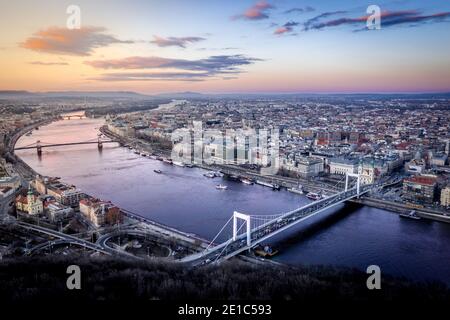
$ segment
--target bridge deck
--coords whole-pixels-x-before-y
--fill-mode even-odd
[[[202,261],[203,264],[210,262],[225,260],[230,258],[246,250],[295,225],[300,222],[332,207],[368,192],[372,186],[367,185],[362,187],[358,196],[356,188],[350,189],[326,198],[311,203],[299,208],[286,213],[277,218],[270,221],[256,228],[251,230],[251,247],[247,246],[246,238],[246,234],[242,234],[234,241],[231,239],[219,245],[209,249],[208,251],[199,253],[183,258],[181,261],[194,263]]]
[[[68,143],[50,144],[46,144],[40,145],[41,148],[54,147],[66,146],[75,145],[81,145],[94,144],[98,144],[99,142],[97,141],[90,141],[88,142],[76,142]],[[38,147],[35,145],[36,146],[18,147],[13,150],[18,150],[35,149]],[[100,141],[100,143],[104,144],[105,143],[119,143],[119,141],[111,140],[108,140],[104,141]]]

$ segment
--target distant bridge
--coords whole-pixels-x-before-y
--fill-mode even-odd
[[[71,120],[73,118],[81,119],[86,117],[86,115],[84,114],[74,114],[70,115],[62,115],[61,117],[65,120]]]
[[[98,144],[98,149],[102,149],[104,143],[119,143],[119,141],[115,140],[102,140],[99,135],[99,137],[97,138],[86,141],[77,142],[59,143],[53,143],[43,142],[39,140],[34,143],[31,144],[26,146],[18,147],[14,148],[14,150],[23,150],[36,149],[38,156],[42,154],[42,148],[57,147],[65,146],[78,145]]]
[[[345,190],[333,195],[324,198],[308,204],[300,208],[284,213],[276,215],[249,215],[241,213],[235,211],[233,215],[223,227],[211,242],[210,246],[203,251],[183,258],[180,261],[194,266],[215,263],[219,263],[241,253],[299,223],[326,210],[339,204],[360,196],[372,190],[376,185],[360,185],[360,176],[357,174],[347,174],[345,177]],[[232,236],[226,241],[218,245],[214,245],[214,242],[223,231],[230,221],[233,220],[232,227]],[[349,189],[349,177],[357,178],[356,186]],[[247,230],[240,234],[239,231],[245,225]],[[238,220],[245,222],[238,228]]]

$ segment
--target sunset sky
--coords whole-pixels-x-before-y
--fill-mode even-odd
[[[347,0],[308,1],[245,1],[188,0],[134,1],[86,1],[76,0],[12,1],[0,0],[0,90],[58,91],[63,90],[127,90],[146,93],[193,91],[206,93],[369,92],[433,92],[450,91],[450,1],[435,0],[421,1],[388,1],[384,2]],[[366,30],[366,8],[372,4],[378,5],[382,9],[381,30]],[[81,29],[67,29],[66,22],[68,16],[66,10],[69,5],[78,5],[81,10]]]

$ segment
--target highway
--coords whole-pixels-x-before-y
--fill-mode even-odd
[[[50,229],[18,221],[16,225],[19,227],[29,230],[45,234],[59,239],[64,240],[64,242],[76,245],[100,252],[105,254],[110,255],[114,253],[121,253],[116,250],[112,250],[104,248],[98,245],[82,239],[66,234]]]

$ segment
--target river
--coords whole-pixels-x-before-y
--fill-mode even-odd
[[[265,187],[205,178],[202,169],[171,166],[156,160],[145,158],[115,144],[104,144],[102,152],[95,144],[45,148],[41,157],[37,156],[36,150],[21,150],[16,153],[36,171],[44,175],[61,177],[63,181],[74,184],[84,192],[97,197],[113,201],[116,205],[187,232],[194,233],[211,240],[235,211],[256,215],[278,214],[301,206],[309,202],[307,198],[285,191],[274,191]],[[444,223],[401,219],[396,214],[375,208],[345,204],[310,219],[274,238],[269,242],[281,252],[273,259],[282,263],[312,265],[321,264],[350,267],[365,270],[368,265],[374,264],[379,265],[383,273],[423,281],[438,280],[450,285],[450,225]],[[97,137],[99,127],[104,123],[102,119],[79,119],[73,120],[61,120],[42,127],[28,136],[21,137],[17,143],[17,147],[29,145],[39,140],[43,143],[62,143],[92,140]],[[228,190],[224,191],[214,188],[217,183],[227,184]],[[228,228],[224,230],[229,237],[232,228]],[[162,170],[163,174],[154,173],[154,169]],[[218,239],[225,240],[225,234]]]

